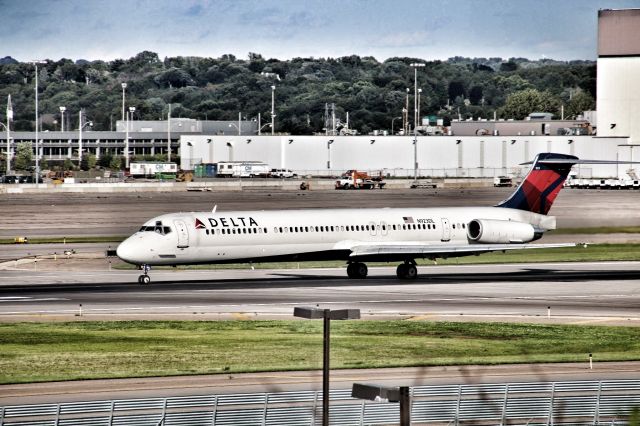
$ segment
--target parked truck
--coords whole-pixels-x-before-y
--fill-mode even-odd
[[[382,174],[380,173],[376,176],[371,176],[365,172],[354,170],[347,170],[335,183],[335,189],[373,189],[377,187],[381,189],[387,184],[383,180]]]

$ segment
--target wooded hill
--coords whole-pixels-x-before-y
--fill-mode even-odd
[[[336,103],[336,116],[343,120],[349,111],[350,127],[364,134],[376,129],[390,129],[392,118],[401,116],[406,102],[406,89],[410,88],[409,117],[413,122],[413,100],[414,72],[409,63],[425,61],[418,58],[391,58],[381,62],[372,57],[349,56],[337,58],[296,58],[289,60],[265,59],[260,54],[250,53],[245,60],[227,54],[217,58],[183,57],[159,58],[156,53],[145,51],[127,60],[100,61],[70,60],[49,61],[39,66],[39,107],[43,130],[59,130],[59,106],[66,106],[67,129],[77,129],[78,111],[83,108],[95,131],[115,129],[115,121],[121,118],[122,98],[121,82],[126,82],[126,104],[137,107],[134,119],[165,120],[171,102],[172,117],[218,120],[238,120],[238,111],[249,120],[262,113],[263,123],[270,121],[271,101],[271,86],[275,85],[276,132],[307,134],[322,131],[326,104]],[[418,87],[422,88],[421,115],[435,115],[446,120],[457,118],[493,118],[495,111],[498,117],[521,119],[533,111],[553,112],[558,119],[562,103],[567,119],[595,107],[596,64],[590,61],[563,62],[548,60],[531,61],[523,58],[471,58],[453,57],[446,61],[427,61],[425,67],[418,70]],[[20,63],[7,57],[0,61],[0,103],[11,93],[14,113],[13,130],[34,130],[34,66],[29,63]]]

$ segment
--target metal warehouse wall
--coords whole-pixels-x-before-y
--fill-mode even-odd
[[[264,161],[274,168],[288,168],[303,174],[333,175],[347,169],[382,170],[391,175],[400,176],[413,176],[414,150],[413,137],[393,136],[225,136],[187,135],[180,138],[181,167],[186,170],[192,170],[196,164],[224,161]],[[491,176],[501,174],[513,174],[521,162],[530,161],[539,152],[556,152],[576,155],[580,158],[606,160],[640,160],[640,148],[627,145],[628,138],[605,138],[589,136],[527,136],[509,137],[491,136],[479,137],[425,136],[418,138],[417,155],[420,174],[424,176],[465,176],[455,171],[462,169],[468,170],[466,176]],[[626,177],[624,165],[592,165],[579,168],[583,177]]]

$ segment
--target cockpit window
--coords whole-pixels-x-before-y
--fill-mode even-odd
[[[166,235],[170,233],[172,229],[168,226],[163,226],[162,222],[158,220],[154,226],[142,226],[139,231],[140,232],[155,232],[161,235]]]

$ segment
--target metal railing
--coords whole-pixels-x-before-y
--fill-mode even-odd
[[[461,423],[500,425],[625,424],[631,409],[640,406],[640,380],[617,380],[613,381],[587,381],[422,386],[412,387],[411,421],[413,425],[457,425]],[[0,407],[0,426],[25,426],[40,425],[63,426],[125,425],[130,426],[163,425],[182,425],[249,426],[260,425],[315,426],[321,424],[322,391],[300,391],[293,392],[235,394],[84,402]],[[351,398],[351,390],[335,390],[330,393],[330,419],[332,425],[386,425],[399,423],[399,404],[370,402]]]

